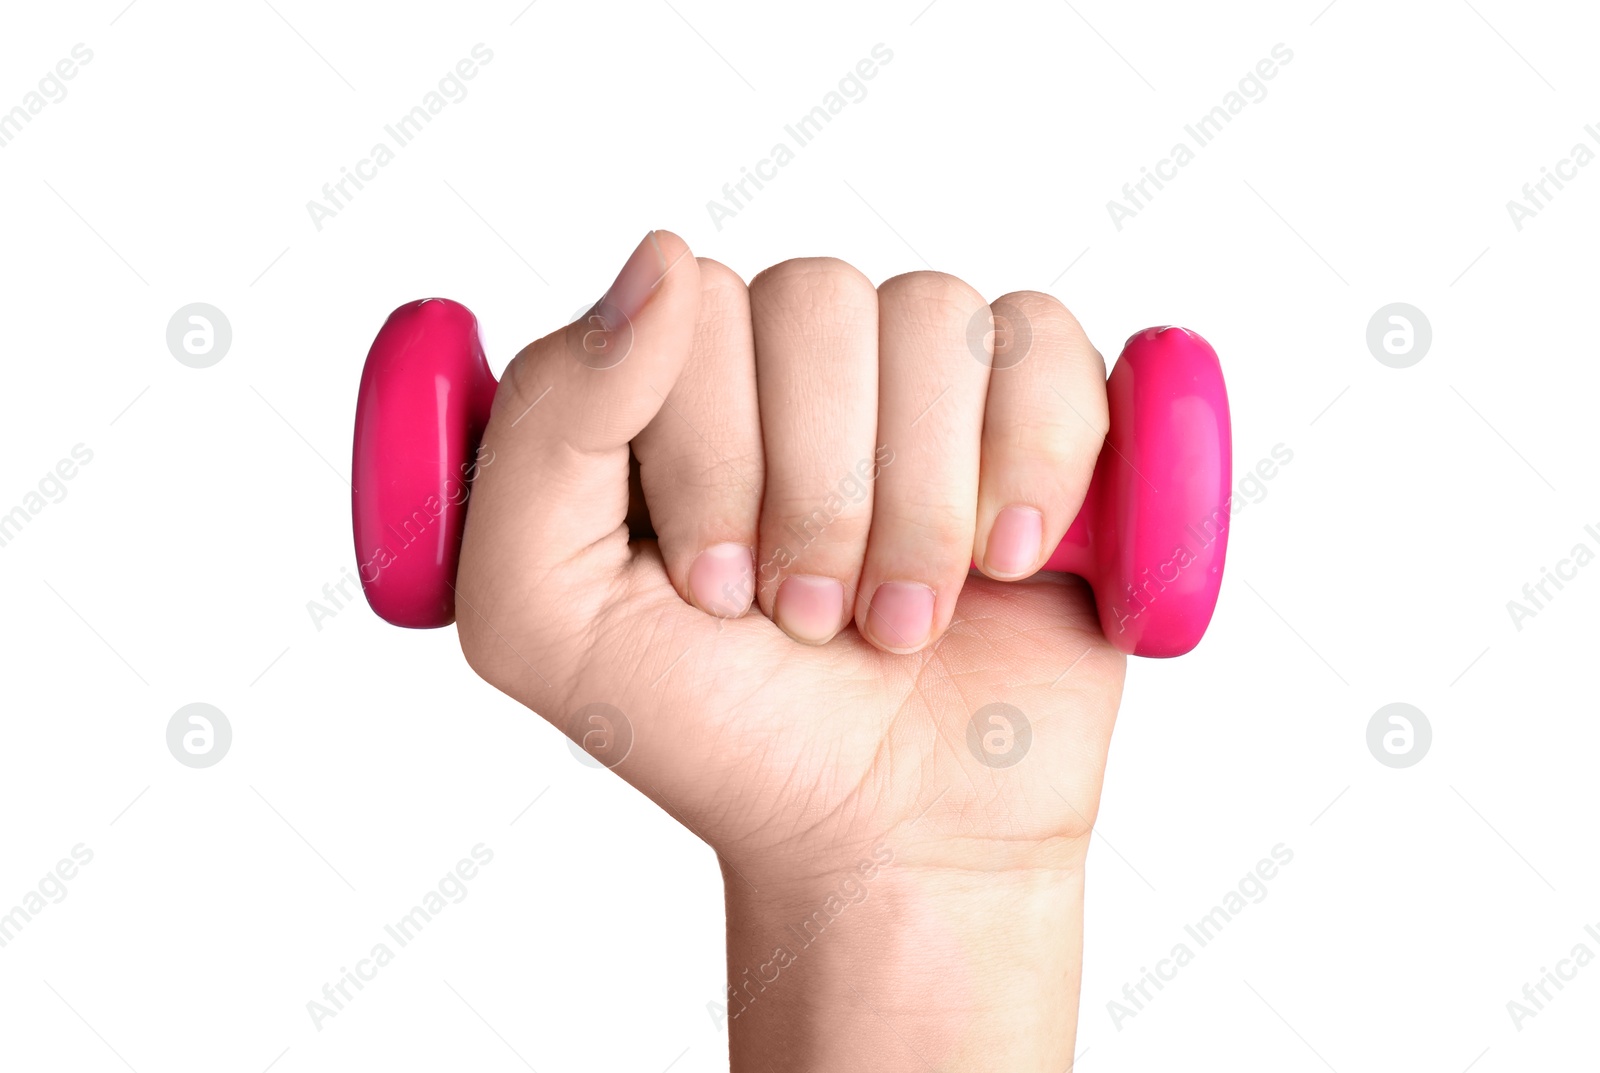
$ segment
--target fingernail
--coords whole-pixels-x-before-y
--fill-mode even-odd
[[[1042,548],[1043,530],[1042,513],[1034,508],[1014,505],[1006,507],[997,516],[986,544],[985,567],[990,574],[1002,577],[1014,577],[1027,573],[1038,560]]]
[[[934,591],[927,586],[915,583],[895,581],[881,584],[873,595],[869,608],[867,630],[872,640],[883,648],[899,652],[915,651],[925,643],[932,629],[934,606]]]
[[[754,590],[753,553],[748,546],[730,542],[714,545],[703,550],[694,561],[689,571],[688,586],[692,602],[705,613],[726,618],[735,618],[744,614],[750,606]]]
[[[787,578],[780,584],[775,600],[775,615],[778,626],[796,640],[811,644],[822,644],[829,640],[841,626],[844,609],[844,588],[838,580],[820,576],[794,575]]]
[[[606,306],[630,320],[640,314],[664,276],[668,268],[655,233],[652,229],[637,246],[598,306]]]

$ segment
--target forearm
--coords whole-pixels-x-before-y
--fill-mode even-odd
[[[889,846],[883,843],[841,863],[837,873],[788,882],[741,876],[725,866],[728,918],[729,992],[727,1006],[732,1073],[820,1073],[995,1070],[1064,1072],[1072,1066],[1081,967],[1083,875],[1081,866],[1000,872],[932,870],[896,861]]]

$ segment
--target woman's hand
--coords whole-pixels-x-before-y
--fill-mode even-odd
[[[1037,574],[1080,508],[1107,426],[1104,362],[1065,307],[1038,292],[1010,293],[991,304],[957,278],[916,272],[874,286],[854,268],[829,258],[785,261],[745,284],[725,266],[695,257],[675,234],[652,232],[589,317],[528,346],[509,366],[496,397],[465,533],[458,583],[460,643],[475,671],[555,724],[710,844],[723,862],[729,911],[729,1026],[734,1070],[1065,1069],[1071,1064],[1079,968],[1082,871],[1125,663],[1101,635],[1088,588],[1075,578]]]

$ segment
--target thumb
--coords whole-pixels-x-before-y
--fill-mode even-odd
[[[480,618],[510,644],[513,630],[536,644],[545,633],[570,635],[575,618],[598,608],[628,560],[629,444],[658,413],[688,359],[701,301],[698,266],[685,241],[670,232],[652,231],[638,244],[603,298],[581,319],[524,348],[506,368],[486,428],[464,536],[457,590],[463,604],[457,618],[467,630]]]

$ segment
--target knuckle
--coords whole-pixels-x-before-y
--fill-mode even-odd
[[[1110,426],[1104,388],[1087,386],[1081,389],[1068,385],[1054,386],[1060,378],[1052,375],[1048,386],[1037,379],[991,394],[983,436],[983,465],[986,479],[993,480],[1012,470],[1026,469],[1030,474],[1054,474],[1074,484],[1085,467],[1092,468],[1103,447]]]
[[[872,522],[870,490],[863,484],[846,480],[833,487],[820,488],[812,495],[789,494],[768,496],[762,507],[764,544],[771,546],[785,545],[797,556],[803,552],[842,547],[858,557]]]
[[[931,270],[920,270],[892,277],[879,287],[880,301],[903,307],[921,319],[955,319],[964,323],[978,310],[987,305],[982,296],[969,284],[955,276]]]
[[[1080,323],[1067,307],[1051,295],[1036,291],[1024,290],[1001,295],[992,305],[996,322],[1003,325],[1015,337],[1026,341],[1031,353],[1044,355],[1054,364],[1062,364],[1095,370],[1102,381],[1105,375],[1105,361],[1089,340]]]
[[[1098,399],[1079,395],[1068,406],[1052,392],[1049,398],[1041,400],[1030,419],[1019,415],[1013,423],[1014,433],[1010,449],[1051,471],[1074,475],[1082,465],[1093,465],[1101,450],[1109,430],[1109,420],[1103,396]]]
[[[698,440],[660,458],[662,474],[647,477],[646,496],[659,487],[667,496],[693,496],[698,502],[709,496],[738,503],[751,489],[759,490],[764,479],[761,447],[736,436],[711,430],[704,449]],[[703,511],[711,505],[702,503]]]
[[[916,549],[919,556],[936,561],[959,558],[971,549],[975,519],[972,504],[934,498],[900,506],[890,506],[877,511],[872,521],[874,537],[887,537],[889,543],[900,549]]]
[[[1052,320],[1059,324],[1076,324],[1076,320],[1064,304],[1054,297],[1046,293],[1032,290],[1019,290],[1002,295],[991,304],[998,311],[1002,309],[1015,312],[1040,321]]]
[[[1029,361],[1029,367],[1042,371],[1067,371],[1072,389],[1077,389],[1079,381],[1105,382],[1107,360],[1096,350],[1072,311],[1054,297],[1039,291],[1012,291],[992,301],[997,342],[996,371],[1017,368],[1036,355],[1044,361],[1042,366]],[[1002,338],[1011,346],[1003,361],[998,354],[998,342]]]
[[[731,269],[709,258],[700,258],[701,306],[696,325],[694,355],[701,359],[749,347],[750,319],[748,290],[743,280]]]
[[[747,290],[743,279],[729,267],[710,258],[698,257],[698,263],[704,304],[709,310],[724,311],[736,308],[745,303]]]
[[[1037,446],[1037,455],[1048,468],[1073,484],[1084,472],[1092,470],[1103,446],[1107,430],[1103,421],[1095,422],[1093,415],[1085,413],[1085,417],[1094,423],[1086,424],[1073,417],[1070,423],[1043,437]]]
[[[790,293],[799,292],[823,301],[853,299],[872,292],[872,285],[865,275],[842,259],[828,257],[806,257],[786,260],[764,270],[751,281],[750,290],[764,295],[770,291]]]
[[[832,536],[853,538],[864,535],[870,520],[866,496],[860,492],[827,487],[809,496],[790,494],[779,498],[769,497],[761,512],[772,521],[776,530],[789,532],[804,531],[814,537],[826,529]]]

